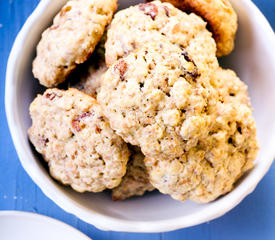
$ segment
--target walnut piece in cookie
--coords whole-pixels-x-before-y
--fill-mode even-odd
[[[216,117],[207,136],[199,141],[197,145],[193,147],[181,157],[166,161],[152,158],[145,158],[145,162],[150,178],[151,183],[163,193],[169,194],[175,199],[183,201],[188,198],[200,203],[207,202],[214,200],[218,197],[232,190],[234,184],[245,172],[253,167],[253,162],[256,157],[258,150],[258,144],[256,138],[256,128],[250,105],[250,101],[247,92],[247,87],[236,75],[233,71],[219,68],[212,76],[211,82],[218,90],[217,101],[212,103],[216,105],[214,108]]]
[[[209,27],[212,32],[217,45],[217,56],[219,57],[227,55],[234,49],[234,43],[238,25],[237,15],[235,11],[231,5],[229,0],[160,0],[163,2],[168,2],[172,4],[176,7],[184,11],[193,12],[202,17],[208,23]]]
[[[188,14],[176,8],[169,3],[162,3],[159,1],[155,1],[145,4],[141,4],[127,8],[116,13],[113,20],[110,25],[107,32],[106,51],[106,62],[108,66],[112,65],[118,59],[126,56],[133,51],[141,47],[148,42],[159,41],[159,42],[169,40],[171,43],[179,45],[187,50],[187,52],[191,54],[198,67],[203,71],[209,67],[214,68],[218,68],[218,62],[216,56],[216,44],[210,32],[206,29],[206,22],[202,20],[202,18],[192,13]]]
[[[39,80],[41,84],[47,87],[53,87],[65,81],[66,77],[76,68],[77,64],[80,64],[87,60],[100,40],[107,25],[111,21],[113,14],[117,7],[117,0],[70,0],[66,4],[53,20],[53,25],[44,31],[41,39],[37,47],[37,55],[33,63],[33,75]]]
[[[139,9],[144,12],[144,13],[152,18],[152,20],[155,20],[155,16],[156,17],[158,13],[158,9],[156,5],[151,3],[143,3],[139,5]]]
[[[127,167],[126,175],[123,177],[122,181],[119,186],[113,189],[112,190],[112,199],[116,201],[117,200],[124,200],[133,196],[141,196],[147,191],[152,191],[155,189],[151,184],[149,181],[149,177],[144,164],[144,156],[138,147],[131,146],[129,148],[131,152],[130,158]]]
[[[32,125],[28,132],[30,141],[32,142],[38,152],[42,154],[43,158],[48,162],[50,173],[52,177],[64,184],[69,185],[75,190],[79,192],[89,191],[92,192],[100,192],[107,188],[111,189],[119,185],[126,171],[126,167],[129,155],[129,151],[127,146],[124,142],[110,127],[108,120],[104,117],[100,106],[94,98],[74,89],[65,90],[49,89],[42,95],[38,95],[29,108],[32,120]]]

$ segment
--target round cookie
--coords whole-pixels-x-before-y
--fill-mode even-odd
[[[246,85],[242,83],[233,71],[229,70],[218,69],[211,80],[212,84],[218,89],[218,97],[215,108],[216,114],[216,118],[212,125],[208,134],[205,138],[200,140],[197,145],[185,153],[183,157],[172,160],[165,161],[151,158],[145,158],[145,162],[150,178],[151,183],[163,193],[169,194],[175,199],[183,201],[188,198],[200,203],[207,202],[214,200],[218,197],[232,190],[234,184],[245,172],[253,167],[253,162],[256,157],[258,149],[258,144],[256,138],[256,130],[255,123],[252,117],[252,113]]]
[[[131,150],[131,155],[127,165],[127,169],[126,174],[123,178],[122,181],[119,186],[113,189],[112,190],[112,198],[114,201],[119,200],[124,200],[133,196],[141,196],[147,191],[152,191],[155,189],[151,184],[149,181],[149,177],[144,164],[144,156],[138,147],[131,146],[129,149]]]
[[[106,116],[110,121],[112,128],[127,142],[131,144],[140,146],[142,151],[146,156],[151,157],[165,159],[173,159],[179,157],[191,148],[197,145],[198,141],[203,138],[208,134],[212,122],[216,117],[209,105],[209,101],[216,101],[217,92],[212,86],[208,77],[211,73],[209,69],[209,74],[202,74],[190,55],[185,50],[167,41],[158,42],[148,43],[141,48],[133,52],[126,57],[119,60],[110,67],[102,79],[102,84],[97,98],[103,109]]]
[[[159,1],[155,1],[150,3],[137,5],[123,10],[116,13],[107,33],[106,52],[106,61],[107,65],[111,65],[118,59],[127,55],[134,50],[139,48],[148,42],[166,41],[162,39],[167,39],[172,43],[177,44],[186,49],[187,52],[191,54],[198,67],[203,71],[207,71],[209,67],[214,68],[218,68],[218,62],[216,56],[216,44],[210,32],[206,28],[206,23],[198,16],[192,13],[188,14],[185,13],[168,3],[162,3]]]
[[[110,189],[119,185],[126,171],[126,167],[129,155],[129,151],[127,146],[124,142],[110,127],[108,120],[103,116],[101,108],[95,99],[75,89],[63,90],[53,89],[49,89],[42,95],[38,95],[29,108],[32,120],[32,125],[28,132],[30,141],[32,142],[38,152],[42,154],[43,158],[48,162],[50,173],[53,177],[65,185],[69,185],[75,190],[79,192],[89,191],[94,192],[100,192],[107,188]]]
[[[106,25],[111,21],[113,14],[117,7],[117,0],[108,0],[104,1],[100,0],[70,0],[66,4],[53,20],[53,25],[43,32],[42,37],[37,47],[37,55],[33,63],[33,75],[39,80],[41,84],[47,87],[53,87],[64,81],[69,74],[75,69],[77,65],[86,61],[103,35]]]
[[[231,5],[229,0],[160,0],[163,2],[168,2],[172,4],[176,7],[184,11],[193,12],[200,16],[207,22],[216,42],[217,46],[217,56],[219,57],[227,55],[234,49],[234,44],[235,36],[237,31],[238,23],[237,15],[232,6]]]
[[[190,55],[183,49],[168,42],[153,42],[115,62],[104,75],[98,98],[113,128],[126,142],[140,146],[142,151],[146,156],[145,163],[153,186],[164,193],[169,193],[173,198],[184,201],[187,197],[198,202],[208,202],[231,190],[234,183],[244,172],[252,167],[258,150],[255,123],[253,119],[245,84],[240,81],[232,71],[219,69],[214,70],[208,69],[210,74],[202,74]]]

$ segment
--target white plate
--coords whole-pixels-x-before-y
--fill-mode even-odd
[[[92,240],[72,227],[64,223],[49,217],[44,216],[32,213],[12,211],[4,211],[0,213],[0,239],[3,240],[66,240]]]

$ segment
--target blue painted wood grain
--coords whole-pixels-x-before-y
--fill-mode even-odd
[[[27,18],[39,2],[38,0],[0,0],[0,210],[17,210],[35,212],[56,218],[65,222],[77,228],[95,240],[105,239],[110,240],[118,239],[125,240],[145,239],[156,240],[192,240],[196,239],[203,240],[242,240],[246,239],[255,240],[261,239],[268,240],[275,239],[275,165],[273,165],[268,173],[260,183],[254,192],[235,208],[224,216],[216,220],[197,226],[168,233],[152,234],[140,234],[128,233],[106,232],[101,231],[90,225],[65,212],[56,205],[44,195],[41,191],[32,181],[21,166],[11,140],[6,120],[4,106],[4,88],[6,64],[9,53],[13,42],[18,32]],[[275,28],[275,0],[253,0],[270,22],[274,30]]]

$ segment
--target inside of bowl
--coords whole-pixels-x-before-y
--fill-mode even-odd
[[[22,144],[32,157],[23,161],[28,161],[27,165],[35,167],[41,171],[39,174],[45,179],[47,185],[52,186],[55,190],[57,194],[64,195],[66,199],[81,207],[85,213],[94,212],[122,219],[129,220],[148,221],[175,218],[182,216],[186,216],[200,211],[217,202],[221,201],[232,193],[212,203],[199,205],[189,201],[183,203],[176,201],[165,195],[154,192],[142,197],[120,202],[113,202],[110,198],[109,193],[102,193],[96,194],[90,193],[80,194],[73,191],[69,188],[62,187],[50,178],[42,162],[43,161],[30,147],[27,136],[27,130],[31,124],[28,107],[37,94],[43,92],[44,90],[33,77],[31,69],[31,63],[35,54],[35,47],[43,30],[52,20],[52,18],[61,4],[66,1],[53,1],[30,30],[23,47],[22,53],[25,57],[17,62],[18,66],[18,71],[16,75],[18,85],[16,89],[16,103],[13,110],[17,112],[19,133],[22,137]],[[270,155],[272,150],[270,143],[272,136],[272,131],[275,121],[275,109],[273,105],[275,101],[275,83],[274,79],[275,73],[274,60],[272,63],[272,54],[268,44],[268,40],[264,38],[261,32],[261,24],[257,20],[250,17],[249,13],[245,7],[244,1],[237,0],[233,0],[234,6],[238,9],[239,21],[239,29],[236,41],[236,47],[233,53],[229,56],[221,60],[222,66],[231,68],[235,70],[243,81],[245,81],[248,85],[258,129],[258,138],[260,142],[261,148],[257,161],[257,165],[261,165]],[[133,1],[120,1],[120,8],[125,7]],[[237,188],[247,180],[245,177]],[[248,174],[252,174],[257,167]]]

